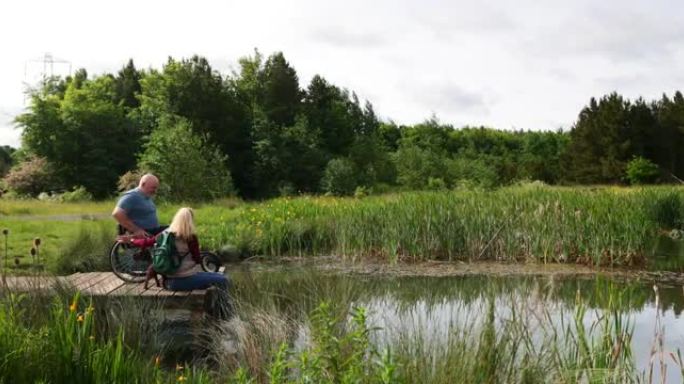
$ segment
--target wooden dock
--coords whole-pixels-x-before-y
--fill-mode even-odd
[[[126,283],[111,272],[90,272],[86,273],[77,273],[67,276],[49,276],[45,275],[29,276],[5,276],[0,279],[0,288],[7,291],[20,292],[61,290],[66,291],[72,290],[80,293],[82,297],[90,297],[98,299],[107,298],[111,299],[133,297],[162,301],[165,307],[178,307],[197,310],[204,306],[207,290],[179,291],[171,291],[156,286],[154,280],[150,280],[146,290],[143,283]]]

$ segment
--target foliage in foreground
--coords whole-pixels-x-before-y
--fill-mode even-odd
[[[0,303],[0,381],[15,382],[169,383],[174,381],[193,383],[225,382],[258,383],[451,383],[456,378],[463,383],[520,383],[543,382],[573,383],[577,382],[610,383],[652,382],[657,379],[649,373],[636,371],[632,349],[633,324],[621,307],[622,293],[614,286],[609,286],[603,308],[592,316],[579,291],[571,309],[542,306],[534,308],[505,296],[497,297],[487,284],[465,322],[450,323],[446,329],[430,330],[427,326],[395,333],[388,338],[377,337],[382,330],[373,327],[370,313],[349,301],[352,297],[336,295],[336,303],[323,301],[299,321],[287,325],[281,310],[267,304],[284,299],[267,294],[259,308],[248,308],[243,304],[239,319],[216,325],[237,335],[237,365],[234,352],[170,365],[164,356],[145,354],[144,345],[128,338],[125,327],[106,332],[94,321],[97,314],[110,312],[111,308],[96,308],[76,296],[72,300],[54,299],[48,316],[31,320],[25,312],[27,303],[22,296],[6,296]],[[671,358],[662,353],[662,330],[657,325],[650,371]],[[260,338],[280,327],[304,330],[304,334],[285,332],[285,338]],[[225,333],[217,332],[212,335],[215,346],[225,342]],[[316,279],[319,297],[330,279]],[[496,303],[500,298],[509,303],[504,310]],[[445,332],[443,337],[430,339],[434,331]],[[268,351],[263,358],[253,359],[259,350]],[[681,363],[674,353],[670,356],[680,369]],[[656,291],[656,310],[659,305]]]

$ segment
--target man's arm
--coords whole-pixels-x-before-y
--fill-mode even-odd
[[[143,237],[148,234],[141,228],[136,225],[130,220],[125,211],[121,208],[117,206],[112,213],[112,215],[119,224],[121,225],[136,237]]]

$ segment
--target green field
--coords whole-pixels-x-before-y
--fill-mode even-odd
[[[267,257],[335,255],[354,260],[368,259],[388,261],[460,260],[467,261],[490,260],[511,262],[574,263],[598,266],[632,266],[640,268],[653,266],[660,237],[677,238],[684,227],[684,189],[676,187],[621,188],[617,187],[572,188],[530,184],[494,190],[462,190],[442,192],[410,192],[360,198],[312,197],[282,198],[253,203],[225,200],[195,206],[201,242],[206,249],[230,249],[245,257],[259,255]],[[41,238],[40,254],[48,270],[62,271],[86,267],[71,265],[73,260],[92,259],[85,266],[102,264],[107,247],[114,235],[114,221],[107,216],[115,202],[76,204],[2,200],[0,206],[2,227],[8,229],[8,259],[11,269],[28,268],[33,262],[29,253],[34,237]],[[158,205],[161,222],[168,222],[179,205],[162,204]],[[79,219],[82,215],[101,215],[95,218]],[[0,254],[5,257],[4,242]],[[667,257],[678,258],[676,253]]]

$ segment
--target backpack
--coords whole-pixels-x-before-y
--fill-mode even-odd
[[[169,275],[175,273],[180,266],[183,258],[185,255],[181,256],[176,248],[175,241],[175,236],[172,232],[164,231],[157,236],[152,252],[152,264],[155,271],[160,274],[165,275]]]

